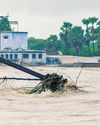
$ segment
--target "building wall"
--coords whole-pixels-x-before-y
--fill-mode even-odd
[[[3,32],[1,33],[0,34],[0,49],[1,51],[5,49],[3,48],[12,48],[13,50],[19,48],[27,49],[28,45],[27,40],[27,32]]]
[[[26,53],[28,52],[24,53],[24,54],[28,54],[29,57],[27,58],[23,58],[23,54],[22,53],[22,57],[20,61],[24,63],[31,64],[37,64],[35,63],[45,64],[46,62],[46,53]],[[32,55],[35,54],[36,56],[36,58],[33,58]],[[42,56],[42,58],[39,58],[39,54],[43,55]]]
[[[32,57],[32,52],[29,56],[29,63],[41,63],[45,64],[46,62],[46,53],[33,53],[34,54],[36,54],[36,58],[32,58]],[[39,58],[39,54],[42,54],[42,58]]]
[[[11,60],[9,61],[14,61],[20,64],[22,63],[31,64],[29,65],[36,64],[40,64],[38,63],[42,64],[45,64],[46,62],[46,52],[42,51],[44,52],[36,51],[37,52],[31,51],[32,52],[28,51],[30,52],[25,51],[19,52],[12,52],[8,51],[10,52],[6,52],[2,51],[4,52],[0,52],[0,56],[1,58],[3,54],[3,58],[6,59]],[[17,55],[17,58],[15,58],[15,55]],[[33,58],[33,55],[35,55],[35,58]],[[12,58],[9,56],[12,55]],[[28,58],[27,56],[28,54]]]

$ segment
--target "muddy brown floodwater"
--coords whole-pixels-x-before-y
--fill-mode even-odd
[[[30,81],[21,81],[11,80],[5,81],[1,84],[0,85],[0,125],[100,125],[100,68],[84,68],[78,80],[78,86],[82,87],[82,91],[83,90],[87,92],[79,93],[69,93],[64,95],[58,96],[53,96],[50,92],[39,94],[41,95],[37,95],[31,94],[33,95],[21,94],[16,92],[12,90],[12,86],[14,88],[26,87],[24,86],[30,87],[34,86],[38,83]],[[40,66],[42,67],[29,67],[44,74],[49,73],[57,72],[58,74],[62,75],[67,78],[69,76],[75,81],[76,78],[80,71],[80,68],[67,68],[61,67],[63,68],[57,67],[46,67]],[[7,66],[2,66],[4,67],[0,67],[0,77],[5,77],[3,76],[12,77],[24,77],[31,78],[33,77],[22,72]],[[0,84],[3,81],[1,80],[0,80]]]

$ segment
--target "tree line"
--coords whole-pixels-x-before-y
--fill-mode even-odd
[[[94,17],[90,17],[86,19],[85,17],[82,21],[82,22],[85,27],[84,29],[82,26],[74,26],[72,23],[68,22],[63,22],[62,26],[60,28],[60,32],[58,37],[56,34],[54,34],[50,35],[47,39],[37,39],[33,37],[28,38],[28,47],[29,49],[33,49],[46,50],[48,54],[58,54],[71,55],[88,56],[96,56],[100,55],[100,20],[98,18]]]
[[[29,37],[28,40],[28,49],[34,50],[32,49],[42,50],[46,50],[48,54],[58,54],[71,55],[88,56],[96,56],[100,55],[100,22],[99,18],[94,17],[90,17],[86,19],[85,17],[82,21],[82,22],[85,27],[84,29],[82,26],[75,26],[71,23],[69,22],[63,22],[62,26],[60,27],[60,31],[58,37],[56,34],[52,34],[46,39],[37,39],[33,37]],[[8,21],[8,16],[0,16],[0,32],[11,31],[12,31],[9,20]]]

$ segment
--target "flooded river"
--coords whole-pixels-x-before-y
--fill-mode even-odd
[[[0,84],[0,125],[100,125],[100,68],[84,68],[79,78],[77,83],[80,88],[86,92],[76,93],[69,93],[64,95],[56,96],[51,96],[53,95],[48,92],[49,93],[43,93],[39,95],[34,95],[20,94],[15,92],[10,88],[8,92],[7,87],[11,87],[16,88],[28,86],[28,87],[35,86],[37,83],[30,81],[20,81],[12,80],[4,81],[4,83]],[[57,67],[44,67],[40,66],[42,67],[36,67],[30,68],[43,74],[56,72],[61,75],[62,75],[70,80],[69,76],[75,82],[76,79],[80,71],[80,68],[67,68],[61,67],[63,68]],[[3,76],[12,77],[23,77],[32,78],[32,76],[26,74],[9,67],[3,66],[5,67],[0,67],[0,77],[5,77]],[[3,81],[1,80],[0,80],[1,83]]]

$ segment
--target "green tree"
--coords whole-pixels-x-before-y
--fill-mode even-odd
[[[84,36],[85,43],[88,49],[89,56],[91,56],[90,46],[91,38],[89,31],[89,26],[90,22],[89,19],[85,19],[85,17],[82,21],[83,24],[86,25],[85,34],[85,38]]]
[[[97,41],[97,48],[100,55],[100,36]]]
[[[98,21],[97,24],[97,26],[100,26],[100,21]]]
[[[50,35],[50,36],[46,41],[46,46],[45,46],[48,53],[51,54],[58,54],[58,50],[59,51],[61,47],[61,43],[57,36],[58,35]]]
[[[28,37],[28,49],[33,50],[44,50],[45,48],[45,40],[41,39],[35,39],[34,37],[30,37],[29,39]]]
[[[100,21],[98,21],[97,24],[97,26],[94,30],[95,37],[96,41],[95,43],[97,47],[97,51],[100,55]]]
[[[69,33],[72,27],[72,24],[69,22],[64,22],[62,28],[61,26],[61,31],[59,35],[62,42],[63,41],[64,42],[66,51],[68,55],[70,53],[69,49],[70,50],[69,48],[72,46],[70,46]]]
[[[95,37],[96,39],[94,32],[94,27],[95,29],[94,24],[98,23],[97,22],[98,18],[94,17],[90,17],[89,19],[90,25],[91,23],[90,31],[92,40],[91,40],[93,43],[93,49],[94,55],[96,55],[95,44],[95,39],[96,41]]]
[[[89,32],[89,23],[90,25],[89,19],[85,19],[85,17],[82,21],[83,24],[86,25],[86,33]]]
[[[90,34],[85,34],[84,40],[85,44],[87,47],[89,56],[91,56],[91,49],[90,48],[91,38]]]
[[[92,25],[91,29],[93,30],[94,29],[94,25],[97,21],[99,19],[95,17],[91,17],[90,16],[89,21]]]
[[[8,31],[12,31],[8,18],[8,16],[0,16],[0,32],[1,32],[4,31],[2,32]]]
[[[80,51],[80,50],[83,43],[84,37],[84,30],[79,26],[74,26],[70,31],[70,38],[71,44],[75,51],[78,56]]]

